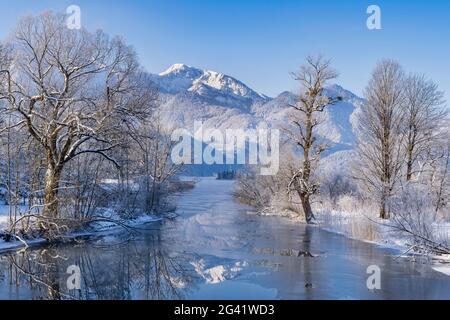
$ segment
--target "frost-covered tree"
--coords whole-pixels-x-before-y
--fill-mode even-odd
[[[443,101],[443,93],[438,90],[438,85],[427,79],[422,75],[412,74],[406,79],[404,88],[405,92],[405,134],[406,162],[406,180],[410,181],[419,168],[423,166],[424,162],[427,162],[434,144],[440,133],[440,129],[446,116]],[[422,165],[418,166],[419,161]]]
[[[317,181],[314,181],[313,174],[322,153],[325,151],[326,147],[320,140],[318,136],[317,129],[321,122],[321,118],[320,114],[324,112],[326,107],[341,100],[339,97],[329,97],[324,94],[324,89],[327,83],[333,79],[337,78],[338,74],[331,66],[330,61],[325,59],[321,56],[313,57],[310,56],[306,58],[306,63],[300,67],[300,71],[293,74],[295,80],[299,82],[301,89],[300,95],[297,104],[291,106],[292,110],[290,117],[291,128],[287,129],[287,133],[294,144],[298,147],[302,157],[300,166],[296,169],[291,177],[288,188],[290,192],[295,192],[299,195],[306,222],[310,223],[314,217],[311,206],[311,197],[316,194],[319,188]]]
[[[357,177],[373,200],[374,196],[379,201],[380,216],[383,220],[389,218],[388,201],[398,184],[401,177],[405,157],[404,148],[404,135],[402,131],[405,121],[405,102],[404,83],[405,77],[403,69],[397,62],[390,60],[384,60],[376,66],[365,92],[366,103],[362,108],[358,118],[358,150],[359,157],[356,168]]]
[[[85,30],[70,30],[66,27],[64,15],[45,13],[38,16],[26,17],[20,21],[10,41],[14,60],[10,68],[12,91],[7,95],[18,123],[24,125],[31,138],[39,144],[46,167],[44,190],[44,217],[57,218],[62,175],[67,163],[78,156],[85,154],[96,154],[118,165],[111,153],[118,144],[115,133],[121,126],[123,122],[135,122],[147,116],[151,100],[134,52],[121,38],[110,38],[103,32],[90,33]]]
[[[408,183],[392,196],[390,200],[390,209],[392,213],[392,217],[390,227],[398,232],[407,238],[409,243],[414,246],[410,249],[441,254],[450,254],[450,246],[447,235],[441,233],[437,226],[443,222],[439,218],[433,205],[433,201],[430,195],[428,186],[421,184]]]
[[[450,210],[449,204],[450,194],[450,127],[448,127],[449,122],[448,119],[444,131],[439,134],[440,139],[433,146],[429,160],[429,174],[425,174],[425,178],[421,178],[429,188],[434,202],[434,208],[438,213],[442,208],[447,208],[447,211]]]
[[[163,195],[168,193],[167,190],[171,180],[180,171],[181,166],[174,164],[171,160],[171,155],[172,149],[175,143],[171,140],[171,135],[174,129],[162,120],[161,115],[161,105],[157,104],[151,117],[145,123],[140,126],[136,127],[129,126],[128,132],[131,141],[130,146],[133,154],[129,157],[133,164],[135,173],[133,179],[139,182],[140,197],[138,201],[142,209],[147,213],[154,212],[161,209]]]

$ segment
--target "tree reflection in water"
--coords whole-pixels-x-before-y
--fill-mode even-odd
[[[117,245],[92,246],[91,244],[73,246],[60,246],[21,252],[0,258],[0,282],[8,281],[10,286],[16,286],[18,291],[28,299],[75,299],[126,300],[131,299],[150,300],[183,299],[188,291],[193,289],[198,278],[191,264],[196,259],[193,255],[165,250],[159,234],[151,234],[140,240],[127,241]],[[80,290],[67,290],[67,280],[70,275],[65,272],[70,265],[77,265],[81,270],[81,278],[82,282]]]

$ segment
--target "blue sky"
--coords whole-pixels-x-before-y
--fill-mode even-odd
[[[0,37],[7,36],[19,17],[28,14],[35,14],[48,9],[64,12],[70,4],[79,5],[82,11],[82,24],[90,30],[100,28],[113,35],[122,35],[136,48],[142,63],[150,72],[159,73],[174,63],[182,63],[218,71],[234,76],[256,90],[273,97],[285,90],[294,90],[297,86],[288,73],[296,70],[307,54],[321,53],[333,60],[333,65],[342,74],[337,82],[356,93],[361,95],[376,62],[383,58],[393,58],[402,63],[407,70],[421,72],[432,78],[447,92],[446,97],[450,99],[450,1],[434,0],[375,0],[371,1],[355,0],[330,1],[326,0],[175,0],[120,1],[116,0],[29,0],[13,1],[0,0],[0,6],[3,12],[0,22]],[[366,25],[366,8],[373,3],[380,6],[382,14],[382,30],[367,30]]]

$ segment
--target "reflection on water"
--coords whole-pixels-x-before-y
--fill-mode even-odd
[[[0,256],[0,299],[140,299],[309,299],[450,299],[450,278],[434,271],[425,264],[411,262],[405,259],[396,259],[396,252],[353,240],[315,228],[306,227],[281,218],[253,216],[246,213],[247,208],[232,201],[232,182],[203,179],[193,191],[182,195],[178,200],[179,218],[173,221],[158,222],[141,231],[132,239],[128,239],[129,235],[106,237],[97,241],[40,248],[15,254]],[[382,290],[373,292],[366,289],[367,267],[376,264],[382,269]],[[65,272],[70,265],[77,265],[81,271],[81,290],[68,290],[67,281],[70,275]]]
[[[17,287],[9,291],[10,295],[5,297],[5,291],[1,290],[2,298],[61,299],[98,299],[105,300],[116,299],[120,300],[129,299],[184,299],[186,291],[194,284],[196,277],[192,266],[188,263],[194,258],[187,254],[168,253],[160,244],[160,238],[153,233],[138,241],[132,241],[117,245],[99,245],[85,244],[74,246],[63,246],[41,249],[3,256],[0,261],[2,275],[1,280],[3,289],[7,284],[12,288]],[[82,282],[80,290],[67,290],[67,280],[70,275],[65,272],[70,265],[76,265],[81,268]]]

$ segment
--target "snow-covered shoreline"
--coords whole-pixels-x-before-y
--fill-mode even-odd
[[[318,212],[316,224],[311,225],[311,227],[316,227],[328,232],[340,235],[346,238],[374,245],[378,247],[394,250],[398,253],[398,257],[420,257],[427,258],[430,262],[430,267],[434,270],[445,275],[450,276],[450,255],[432,255],[423,253],[413,252],[407,242],[406,238],[394,234],[394,232],[387,227],[376,223],[376,217],[373,221],[359,212],[354,213],[323,209]],[[292,213],[284,212],[279,212],[276,210],[265,210],[264,213],[258,213],[262,216],[279,216],[294,222],[305,224],[307,223],[300,216],[296,216]],[[369,238],[358,232],[358,230],[364,230],[372,229],[371,233],[373,238]],[[446,224],[447,231],[449,232],[450,226]],[[376,226],[376,231],[373,230]]]
[[[407,257],[426,257],[430,262],[430,267],[434,270],[450,277],[450,255],[435,255],[415,252],[411,250],[411,245],[408,245],[408,239],[397,234],[396,234],[381,222],[377,225],[375,218],[372,222],[367,217],[360,215],[355,220],[355,216],[359,213],[354,213],[336,212],[328,211],[328,214],[334,215],[341,224],[328,223],[324,221],[322,211],[322,221],[319,217],[319,222],[318,226],[324,230],[341,235],[347,238],[368,243],[384,248],[396,250],[399,254],[398,256]],[[369,224],[377,228],[375,239],[368,239],[365,237],[355,236],[350,232],[346,231],[345,229],[351,228],[350,224],[355,221],[357,225],[359,220],[366,229]],[[446,228],[449,229],[447,224]]]
[[[61,241],[69,241],[81,238],[86,238],[93,239],[117,234],[124,231],[124,227],[135,228],[141,227],[148,224],[164,220],[166,218],[170,218],[170,216],[165,217],[153,215],[144,215],[132,220],[117,220],[118,223],[110,222],[96,222],[91,226],[85,231],[74,232],[63,236]],[[18,250],[48,245],[50,243],[42,238],[36,238],[38,239],[27,240],[26,244],[18,240],[7,242],[0,240],[0,255],[6,254]]]
[[[88,224],[84,230],[69,233],[61,237],[61,241],[71,241],[80,238],[86,238],[93,239],[116,234],[122,232],[129,227],[130,231],[134,228],[140,230],[145,225],[162,221],[165,219],[171,219],[176,216],[174,208],[163,212],[148,214],[142,214],[132,219],[126,219],[120,218],[119,214],[112,208],[105,208],[97,217],[98,219]],[[17,239],[7,242],[0,238],[0,255],[22,249],[48,245],[50,243],[44,238],[36,238],[34,239],[26,239],[26,244]],[[9,207],[5,204],[0,205],[0,234],[6,230],[9,224]],[[196,181],[193,177],[180,176],[180,181],[187,183],[195,183]],[[175,198],[191,188],[186,187],[181,189],[170,196]],[[20,213],[28,211],[28,206],[24,205],[18,207],[18,217]]]

